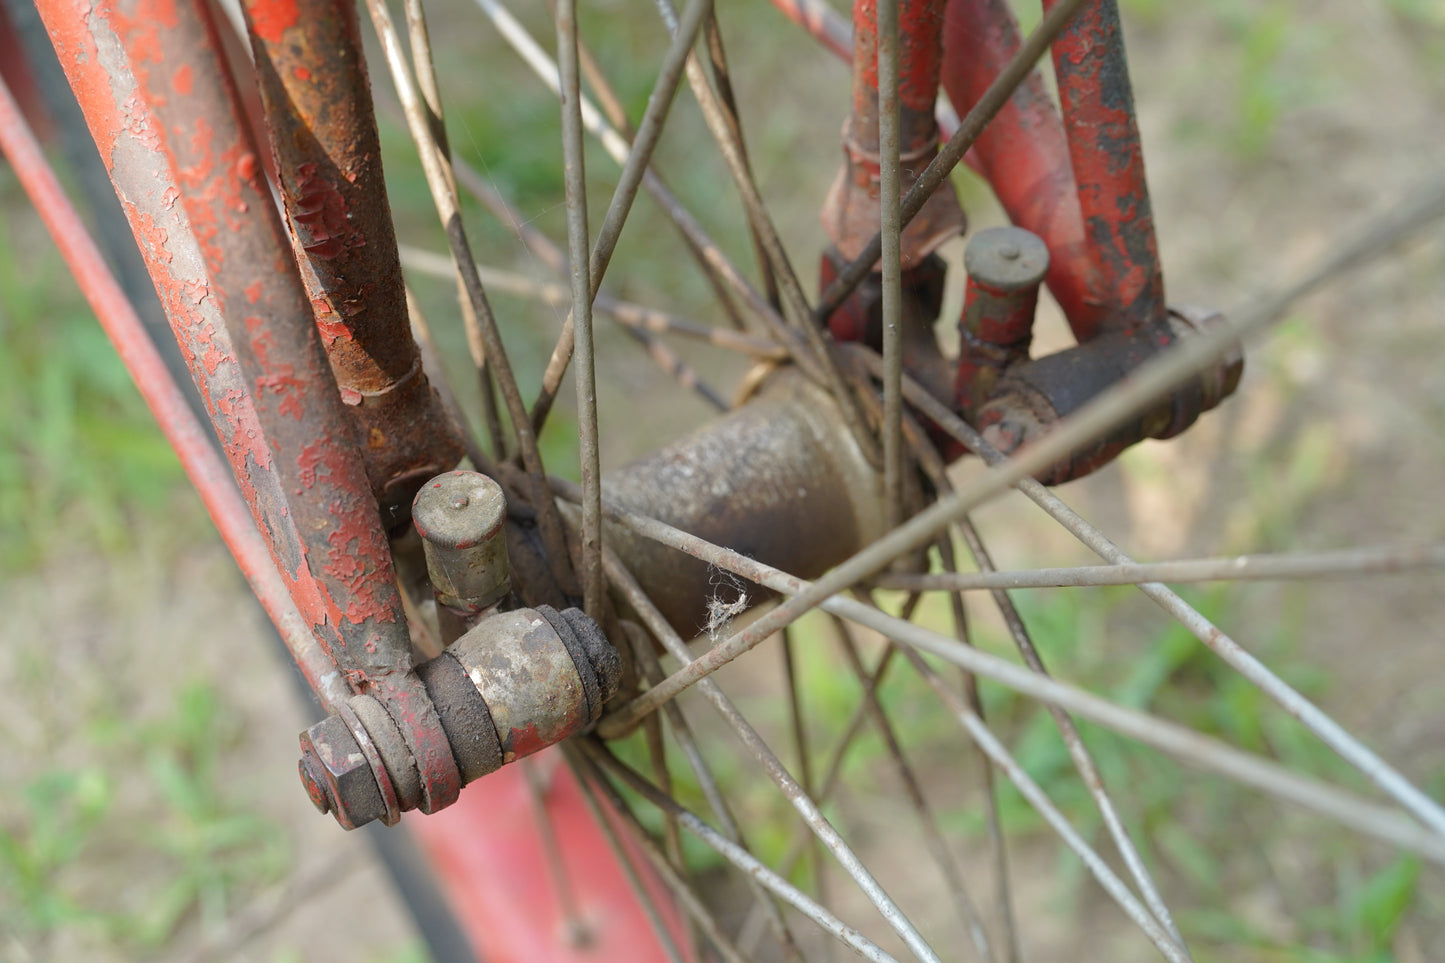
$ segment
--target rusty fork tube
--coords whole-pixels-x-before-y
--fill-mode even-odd
[[[879,112],[876,0],[856,0],[853,9],[854,30],[852,108],[843,132],[844,164],[823,205],[822,222],[832,244],[821,258],[821,288],[827,289],[844,265],[856,258],[881,227]],[[937,151],[939,135],[934,115],[943,52],[941,40],[944,0],[901,0],[899,12],[899,107],[900,189],[906,195]],[[937,315],[941,292],[943,265],[933,253],[945,241],[963,232],[966,221],[950,182],[945,182],[904,230],[901,247],[905,353],[931,358],[938,354],[931,327]],[[881,348],[881,276],[876,268],[828,319],[829,330],[839,341],[859,341]]]
[[[369,478],[388,528],[406,520],[412,498],[425,480],[455,466],[463,449],[424,374],[418,349],[410,333],[396,239],[390,216],[368,76],[353,5],[342,0],[246,0],[244,6],[281,192],[287,212],[293,248],[341,397],[357,424]]]
[[[1086,241],[1064,127],[1038,71],[1032,71],[976,142],[968,158],[989,183],[1013,224],[1037,234],[1047,245],[1050,257],[1046,283],[1063,310],[1078,340],[1087,340],[1095,334],[1110,303]],[[956,109],[963,113],[975,103],[1021,45],[1017,22],[1005,0],[951,0],[946,10],[942,83]]]
[[[104,102],[90,118],[103,155],[115,171],[115,129],[95,128],[96,120],[123,121],[153,157],[161,156],[174,181],[159,202],[166,209],[181,201],[192,240],[177,240],[180,250],[198,251],[205,272],[185,292],[192,306],[207,304],[223,319],[244,382],[235,396],[217,400],[212,409],[248,500],[280,499],[283,504],[252,507],[260,518],[286,517],[286,529],[266,531],[279,567],[303,614],[355,690],[373,692],[387,703],[421,771],[422,808],[429,812],[454,802],[461,783],[431,701],[411,668],[410,646],[384,533],[351,426],[324,355],[306,295],[261,172],[259,156],[242,125],[234,86],[221,58],[216,28],[202,0],[178,0],[160,13],[136,0],[97,0],[87,11],[58,0],[46,0],[41,10],[67,71],[104,44],[106,58],[122,66],[81,95]],[[249,394],[260,432],[234,431],[228,422],[235,402]],[[132,227],[154,258],[170,256],[166,236],[155,237],[154,225],[132,219]],[[274,477],[274,487],[248,484],[257,475]],[[131,155],[124,162],[144,165],[147,157]]]
[[[1127,331],[1165,322],[1166,307],[1163,281],[1117,1],[1101,0],[1083,7],[1053,44],[1052,53],[1085,234],[1100,278],[1100,291],[1109,298],[1100,323],[1108,328]],[[1046,14],[1058,0],[1043,0]]]

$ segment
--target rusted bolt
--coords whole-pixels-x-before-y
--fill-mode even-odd
[[[1016,227],[998,227],[983,231],[970,240],[965,251],[965,268],[968,275],[963,312],[960,321],[960,353],[954,387],[955,404],[968,415],[974,413],[990,395],[1000,375],[1010,366],[1027,360],[1039,287],[1049,266],[1049,252],[1041,239],[1030,232]]]
[[[416,667],[434,708],[465,785],[516,759],[551,745],[594,724],[618,687],[621,671],[620,657],[596,624],[578,609],[557,610],[542,606],[486,616],[442,655]],[[358,695],[301,735],[300,779],[320,812],[330,812],[348,830],[377,819],[394,825],[401,812],[420,807],[415,764],[385,703],[369,695]]]
[[[346,724],[339,716],[333,715],[307,729],[300,737],[301,757],[299,769],[303,785],[319,810],[332,812],[342,828],[351,829],[386,815],[387,809],[366,757]]]
[[[1037,438],[1171,344],[1222,322],[1222,317],[1214,312],[1172,308],[1163,323],[1126,331],[1110,331],[1076,347],[1011,367],[997,382],[993,394],[979,411],[976,422],[985,439],[1006,454]],[[1082,477],[1110,461],[1128,447],[1146,438],[1170,438],[1188,428],[1203,412],[1212,409],[1237,388],[1244,361],[1236,349],[1176,389],[1169,396],[1035,477],[1044,484],[1056,484]]]
[[[484,474],[466,471],[451,471],[432,478],[419,491],[412,505],[413,522],[423,540],[428,570],[439,603],[470,616],[480,612],[505,596],[510,588],[510,574],[503,530],[506,513],[506,499],[500,486]]]
[[[298,762],[298,769],[301,780],[309,798],[318,811],[324,814],[331,811],[331,799],[325,785],[325,771],[314,754],[306,754],[303,748],[303,756]]]

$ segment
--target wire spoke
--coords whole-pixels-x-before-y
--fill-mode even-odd
[[[1215,653],[1310,730],[1341,757],[1397,801],[1437,835],[1445,837],[1445,811],[1398,772],[1166,586],[1155,582],[1139,584],[1140,590],[1166,610]],[[1005,458],[975,431],[910,379],[904,384],[908,401],[929,416],[944,430],[990,463],[992,473],[1014,474],[1022,460],[1037,463],[1043,459],[1029,458],[1090,418],[1075,418],[1039,443],[1021,451],[1021,458]],[[1133,562],[1121,549],[1033,478],[1031,469],[1009,481],[1094,551],[1116,566]],[[1202,337],[1182,350],[1140,368],[1135,377],[1112,388],[1086,407],[1081,414],[1112,408],[1117,400],[1133,395],[1144,381],[1162,381],[1166,375],[1190,369],[1195,359],[1205,358],[1212,350],[1229,349],[1223,338]],[[1279,297],[1271,298],[1238,325],[1243,331],[1274,319],[1284,310]],[[1445,190],[1441,190],[1441,210],[1445,212]],[[1200,351],[1199,342],[1215,342]],[[1338,256],[1327,258],[1326,263],[1338,262]],[[963,498],[963,489],[954,498]]]
[[[559,85],[562,91],[562,129],[568,246],[572,297],[571,326],[575,331],[576,381],[580,472],[583,490],[581,521],[581,575],[585,610],[592,619],[602,623],[605,586],[602,569],[601,477],[596,384],[595,345],[592,324],[592,298],[595,279],[590,267],[587,204],[580,109],[580,83],[577,54],[576,0],[558,0],[556,7],[556,27],[558,42]]]
[[[902,911],[877,881],[814,802],[787,770],[761,736],[711,678],[699,683],[699,689],[755,759],[779,787],[785,797],[820,841],[855,882],[887,922],[919,959],[933,961],[937,957]],[[685,663],[692,658],[680,637],[671,628],[656,634],[671,655]]]
[[[897,574],[885,573],[872,580],[873,587],[912,591],[993,591],[1035,588],[1137,585],[1154,582],[1185,583],[1216,581],[1294,580],[1349,576],[1402,574],[1445,567],[1445,542],[1424,545],[1376,546],[1310,553],[1252,555],[1217,558],[1180,560],[1152,563],[1127,563],[1000,572],[990,569],[972,573]]]
[[[579,780],[591,802],[594,815],[601,810],[592,794],[594,789],[602,791],[615,812],[631,831],[631,838],[636,842],[664,882],[678,899],[691,920],[697,924],[721,956],[732,963],[747,963],[747,959],[737,948],[688,882],[655,843],[620,794],[615,791],[606,777],[585,753],[577,752],[569,745],[569,758],[577,768]],[[670,824],[677,825],[680,821],[677,811],[663,809],[663,814]],[[667,798],[672,798],[664,786],[659,793]]]
[[[1048,710],[1063,740],[1082,782],[1092,797],[1104,823],[1149,909],[1181,948],[1184,942],[1156,885],[1127,831],[1105,786],[1103,777],[1072,719],[1060,707],[1049,705]],[[1047,675],[1047,670],[1022,618],[1006,592],[996,590],[992,596],[1025,663],[1036,672]],[[980,569],[988,572],[993,566],[991,557],[970,520],[964,519],[957,527]]]
[[[595,246],[590,255],[573,253],[573,263],[589,262],[589,298],[596,296],[659,140],[681,76],[683,63],[711,7],[712,0],[691,0],[684,21],[667,54],[637,132],[627,156]],[[540,431],[573,354],[576,340],[574,313],[567,317],[544,373],[542,390],[532,412],[534,430]],[[580,146],[580,92],[574,70],[571,85],[562,87],[572,99],[562,98],[577,113],[578,137]],[[574,32],[569,57],[575,60],[577,45]]]
[[[843,942],[865,959],[886,963],[894,959],[855,929],[845,924],[780,876],[769,869],[745,849],[731,842],[694,814],[660,792],[637,773],[619,761],[593,740],[580,743],[591,758],[598,762],[659,810],[672,811],[688,831],[814,922],[821,928]]]
[[[902,307],[900,193],[899,14],[898,0],[880,0],[876,3],[878,130],[879,138],[882,344],[884,364],[882,422],[885,506],[890,528],[899,522],[903,510],[902,371]]]
[[[667,716],[675,738],[688,761],[724,833],[730,841],[745,846],[742,834],[679,706],[674,702],[667,706]],[[607,548],[604,553],[605,571],[612,587],[634,611],[653,635],[669,651],[684,651],[685,644],[613,551]],[[776,905],[750,877],[748,883],[789,959],[801,958],[796,943]],[[649,646],[639,646],[638,653],[644,676],[651,685],[664,676],[656,654]]]
[[[384,0],[367,0],[367,8],[381,43],[413,140],[416,144],[433,200],[478,323],[487,361],[494,369],[529,479],[530,492],[554,577],[563,587],[575,584],[560,515],[553,499],[548,496],[544,470],[535,434],[531,431],[524,404],[499,331],[474,263],[449,171],[450,165],[433,134],[428,114],[418,94],[394,22]]]
[[[687,60],[687,74],[690,86],[708,127],[737,188],[750,228],[767,255],[777,284],[784,315],[792,322],[794,331],[801,330],[814,363],[806,369],[816,377],[819,373],[837,402],[842,417],[865,454],[875,464],[881,463],[881,450],[877,440],[864,423],[856,396],[845,382],[824,336],[822,326],[812,323],[812,313],[749,167],[738,130],[707,80],[695,54]],[[657,0],[657,6],[670,30],[676,31],[677,27],[670,0]]]
[[[998,787],[994,769],[983,750],[975,744],[981,762],[980,771],[983,777],[982,792],[994,873],[995,891],[1004,932],[1004,952],[1007,963],[1018,963],[1020,950],[1006,843],[998,803]],[[949,599],[955,638],[960,644],[971,645],[966,609],[963,598],[959,593],[951,593]],[[965,691],[970,706],[980,719],[986,719],[977,678],[965,670],[963,674]],[[945,572],[954,570],[956,563],[951,540],[944,538],[936,543]],[[919,599],[918,593],[910,593],[909,599]],[[932,448],[920,447],[921,452],[930,452]]]
[[[653,170],[644,171],[643,186],[658,203],[681,233],[696,257],[707,266],[711,276],[716,276],[746,304],[754,317],[761,319],[766,331],[787,350],[796,363],[813,377],[820,377],[816,361],[796,331],[789,328],[775,309],[746,280],[737,268]],[[495,0],[477,0],[478,5],[494,24],[504,38],[548,87],[557,93],[555,65],[522,25]],[[589,132],[600,141],[606,153],[620,166],[626,163],[628,145],[618,132],[604,121],[598,112],[586,98],[581,98],[582,119]]]
[[[863,625],[897,641],[941,657],[977,675],[997,681],[1026,696],[1048,702],[1185,761],[1322,814],[1362,832],[1406,848],[1436,861],[1445,861],[1445,835],[1421,827],[1394,810],[1304,776],[1163,718],[1134,710],[957,642],[936,632],[839,595],[826,595],[818,607]],[[822,580],[811,583],[667,525],[604,501],[604,514],[632,531],[795,599],[813,591]],[[572,484],[554,478],[553,485],[562,497],[575,500],[579,494]]]
[[[1038,786],[961,697],[948,688],[917,652],[906,648],[903,654],[960,721],[968,733],[1073,852],[1077,855],[1108,894],[1148,937],[1166,958],[1174,963],[1188,963],[1189,956],[1134,897],[1127,887],[1067,821]]]
[[[864,706],[885,743],[890,761],[912,807],[927,848],[939,871],[958,912],[981,959],[991,961],[995,958],[977,909],[968,893],[962,874],[928,804],[912,767],[905,758],[897,733],[878,699],[876,689],[865,686]],[[831,619],[850,669],[861,682],[866,683],[869,675],[861,660],[851,626],[835,615]]]

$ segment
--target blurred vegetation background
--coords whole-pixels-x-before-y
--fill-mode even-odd
[[[0,649],[0,960],[137,959],[420,960],[425,954],[369,857],[315,815],[294,785],[294,736],[306,717],[210,524],[7,167],[0,171]],[[1128,38],[1171,297],[1234,308],[1286,276],[1360,220],[1441,166],[1445,4],[1428,0],[1213,0],[1189,5],[1123,0]],[[1445,369],[1440,365],[1445,251],[1439,233],[1308,303],[1254,352],[1239,396],[1177,443],[1144,445],[1066,494],[1142,557],[1278,550],[1442,537],[1439,485],[1445,471]],[[1130,787],[1124,802],[1202,960],[1424,961],[1445,945],[1445,891],[1440,870],[1377,848],[1085,726],[1110,785]],[[1433,792],[1445,793],[1439,580],[1410,578],[1357,586],[1209,586],[1187,597]],[[1365,788],[1314,740],[1127,589],[1019,593],[1019,604],[1047,657],[1085,685],[1352,787]],[[816,210],[836,166],[848,73],[755,0],[720,8],[757,175],[805,280],[822,243]],[[564,238],[556,106],[473,7],[451,0],[431,11],[453,145],[541,231]],[[1041,959],[1133,960],[1121,927],[1022,800],[1009,790],[1002,802]],[[666,380],[616,327],[602,327],[606,464],[618,464],[706,417],[708,406]],[[676,236],[645,198],[627,228],[607,286],[614,295],[707,321],[720,320],[700,275],[680,266]],[[666,178],[739,264],[751,260],[741,217],[688,94],[681,94],[659,160]],[[664,33],[649,3],[596,0],[581,11],[590,46],[634,119],[644,106]],[[980,837],[981,818],[954,727],[900,677],[884,691],[918,760],[948,777],[927,786],[949,826]],[[1099,826],[1056,737],[1034,705],[986,688],[988,712],[1024,764],[1088,834]],[[821,619],[799,626],[805,705],[821,750],[850,714],[859,694]],[[1003,566],[1083,564],[1088,558],[1023,507],[1005,501],[977,518]],[[382,115],[392,199],[407,243],[443,250],[421,173],[398,125]],[[564,312],[500,293],[493,300],[529,398]],[[450,282],[412,277],[468,408],[477,410]],[[471,203],[465,212],[482,260],[539,278],[546,272],[509,227]],[[780,855],[792,830],[788,809],[767,787],[743,789],[740,763],[726,759],[763,852]],[[851,759],[844,817],[882,824],[876,764],[886,749],[871,732]],[[743,706],[783,732],[775,660],[729,676]],[[550,469],[574,476],[575,425],[563,405],[543,438]],[[725,392],[740,372],[736,360],[684,342],[672,346]],[[974,228],[1000,219],[984,185],[962,172],[957,181]],[[588,144],[594,228],[609,197],[616,168]],[[327,906],[378,906],[345,934],[321,925]],[[1003,653],[1007,638],[986,616],[977,628],[980,645]],[[514,11],[551,47],[545,8]],[[1063,343],[1057,313],[1040,318],[1043,344]],[[957,311],[961,271],[954,271],[946,317]],[[1039,11],[1017,4],[1025,28]]]

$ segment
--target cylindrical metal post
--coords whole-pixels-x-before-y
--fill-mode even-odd
[[[1028,231],[1011,226],[984,230],[970,240],[965,251],[966,286],[965,302],[960,322],[960,348],[954,394],[956,406],[968,416],[987,399],[999,375],[1011,365],[1027,360],[1039,287],[1048,269],[1049,253],[1041,238]]]
[[[504,598],[510,590],[510,572],[503,528],[506,518],[506,497],[500,485],[484,474],[455,470],[428,480],[417,494],[412,507],[413,522],[423,541],[428,571],[438,606],[444,644],[451,642],[486,609]]]

